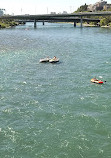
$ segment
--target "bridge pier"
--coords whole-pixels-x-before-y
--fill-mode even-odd
[[[34,28],[36,28],[36,19],[34,19]]]
[[[76,22],[74,20],[74,27],[76,27]]]
[[[44,22],[43,20],[43,24],[44,26]]]
[[[82,29],[83,25],[82,27],[83,20],[81,15],[80,20],[80,26]]]

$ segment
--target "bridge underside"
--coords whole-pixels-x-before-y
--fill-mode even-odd
[[[38,27],[37,26],[37,24],[35,23],[39,22],[43,22],[43,26],[45,22],[53,22],[51,23],[58,22],[69,22],[74,23],[74,27],[76,27],[76,23],[80,23],[80,24],[82,28],[82,23],[85,22],[89,23],[90,22],[94,22],[98,23],[101,21],[99,19],[95,19],[81,18],[49,18],[51,19],[47,19],[39,20],[41,19],[27,20],[23,19],[25,20],[17,20],[15,21],[22,22],[26,22],[24,23],[29,22],[34,22],[34,28]]]

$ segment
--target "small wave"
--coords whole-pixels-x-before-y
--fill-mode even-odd
[[[82,100],[84,100],[84,97],[79,98]]]
[[[27,82],[25,81],[23,81],[23,84],[27,84]]]
[[[61,142],[61,149],[63,147],[67,147],[69,143],[67,140],[63,140],[65,141]]]
[[[99,78],[104,78],[101,76],[99,76]]]

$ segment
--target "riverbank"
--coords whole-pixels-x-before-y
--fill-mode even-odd
[[[19,24],[14,22],[8,23],[0,22],[0,29],[14,27],[12,26],[17,26]]]
[[[85,27],[98,27],[107,28],[111,28],[111,26],[106,26],[108,25],[103,26],[91,24],[83,23],[82,25]],[[80,26],[80,23],[77,23],[78,26]],[[72,24],[74,24],[73,22]]]
[[[99,25],[89,24],[85,24],[87,23],[83,24],[83,26],[88,27],[101,27]]]
[[[102,26],[90,24],[83,24],[83,26],[88,27],[98,27],[107,28],[111,28],[111,26],[106,26],[108,25]]]
[[[5,20],[6,21],[0,21],[0,29],[13,27],[16,26],[20,25],[19,24],[18,22]]]

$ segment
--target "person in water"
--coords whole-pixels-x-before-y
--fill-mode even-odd
[[[55,55],[53,58],[54,60],[57,59]]]
[[[95,77],[94,79],[93,77],[93,80],[97,81],[99,80]]]

